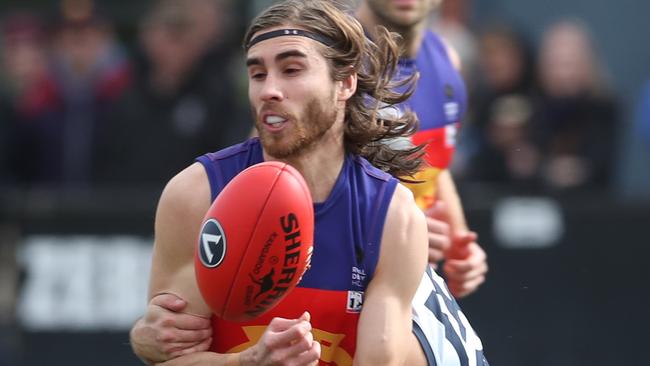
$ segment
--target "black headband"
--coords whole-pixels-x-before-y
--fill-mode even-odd
[[[271,31],[260,35],[250,40],[246,46],[246,50],[248,50],[254,45],[262,41],[277,37],[284,36],[300,36],[309,38],[319,42],[331,48],[335,43],[331,38],[318,34],[298,29],[281,29],[279,30]]]

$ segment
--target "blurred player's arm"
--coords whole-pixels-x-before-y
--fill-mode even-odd
[[[452,232],[468,231],[468,228],[461,201],[451,174],[449,170],[445,169],[440,172],[437,179],[438,191],[438,199],[445,203],[446,216]]]
[[[440,200],[444,202],[449,220],[451,245],[446,254],[447,260],[443,268],[449,288],[453,295],[458,298],[466,296],[477,290],[480,285],[485,281],[485,276],[488,270],[486,252],[476,243],[477,237],[475,232],[469,231],[462,204],[451,173],[448,169],[444,169],[438,176],[438,192]],[[458,72],[462,73],[462,64],[461,59],[456,49],[443,39],[446,47],[448,56],[453,66]]]
[[[438,198],[444,202],[450,226],[451,245],[445,254],[446,260],[443,268],[448,286],[453,295],[458,298],[466,296],[476,290],[485,280],[485,276],[488,270],[486,253],[477,243],[477,234],[468,229],[461,202],[449,170],[443,170],[438,177]]]
[[[411,302],[426,268],[427,259],[427,228],[423,213],[416,205],[410,191],[399,184],[392,199],[384,227],[379,260],[377,268],[365,294],[364,302],[358,326],[357,344],[354,365],[403,365],[409,352],[414,349],[422,354],[412,330]],[[411,365],[416,366],[419,364],[410,361]]]
[[[130,334],[133,351],[146,363],[161,362],[188,353],[206,350],[210,347],[211,335],[210,310],[202,299],[195,281],[194,268],[194,246],[203,217],[210,205],[210,193],[205,171],[200,164],[195,163],[172,179],[165,188],[159,201],[155,223],[155,239],[149,285],[149,302],[145,315],[135,323]]]

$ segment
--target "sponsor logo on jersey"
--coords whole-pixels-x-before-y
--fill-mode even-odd
[[[364,293],[361,291],[348,291],[348,293],[347,312],[356,313],[360,313],[362,309],[363,305],[363,297]]]
[[[458,103],[454,101],[452,101],[444,104],[444,112],[448,123],[451,123],[459,120],[460,107]]]
[[[352,268],[351,279],[351,285],[362,289],[365,288],[366,276],[365,270],[354,266]]]
[[[454,148],[456,145],[457,129],[456,124],[450,124],[445,126],[445,140],[444,138],[446,148]]]
[[[225,257],[226,251],[226,238],[223,229],[217,220],[213,219],[209,219],[203,225],[198,245],[199,257],[202,264],[208,268],[214,268],[220,265]]]

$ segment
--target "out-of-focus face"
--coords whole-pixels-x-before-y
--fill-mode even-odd
[[[249,84],[249,96],[251,109],[262,144],[266,153],[275,158],[282,159],[299,156],[303,152],[313,147],[326,132],[331,129],[337,118],[338,112],[345,106],[337,98],[336,82],[331,79],[328,63],[319,50],[320,44],[308,38],[299,36],[281,36],[259,42],[250,48],[247,55],[247,61]],[[253,38],[262,33],[286,27],[276,27],[267,29],[254,35]]]
[[[382,24],[390,27],[405,28],[414,26],[426,19],[430,12],[438,6],[442,0],[366,0],[369,7],[378,17]]]
[[[497,90],[507,90],[517,85],[522,80],[524,69],[523,51],[518,48],[514,41],[503,35],[497,34],[488,34],[481,39],[481,57],[480,62],[485,76],[491,87]]]
[[[110,42],[111,36],[106,27],[99,25],[87,25],[81,26],[66,27],[56,36],[55,47],[59,56],[72,66],[72,68],[76,73],[83,74],[91,72],[93,68],[99,61],[108,43]]]
[[[32,37],[18,36],[7,36],[3,40],[4,49],[0,56],[0,67],[4,67],[9,80],[17,89],[22,89],[38,81],[46,73],[47,65],[46,47],[37,39]]]
[[[575,95],[583,91],[588,90],[596,83],[598,76],[596,66],[595,55],[591,47],[589,37],[580,27],[567,23],[563,23],[552,28],[545,34],[540,51],[540,80],[547,93],[558,97]]]

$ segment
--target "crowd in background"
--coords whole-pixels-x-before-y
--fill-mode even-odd
[[[4,184],[27,188],[42,188],[58,190],[86,189],[113,184],[126,185],[160,185],[203,153],[221,148],[242,140],[250,133],[251,129],[241,85],[233,60],[238,54],[231,41],[228,2],[212,0],[157,1],[139,20],[133,45],[127,48],[120,40],[108,14],[91,1],[63,0],[53,19],[40,18],[36,13],[16,12],[2,18],[2,61],[3,86],[0,97],[3,144],[2,180]]]
[[[241,141],[251,133],[252,122],[247,108],[245,76],[239,42],[241,34],[240,14],[231,0],[164,0],[155,2],[138,18],[132,37],[121,37],[120,30],[100,4],[87,0],[62,0],[53,17],[23,10],[3,14],[1,21],[0,114],[0,182],[3,186],[63,190],[86,189],[114,184],[122,186],[159,186],[199,155]],[[463,72],[470,91],[470,110],[463,123],[453,170],[459,181],[504,184],[523,189],[555,191],[608,190],[614,176],[622,123],[619,104],[588,28],[578,20],[562,20],[548,27],[537,45],[532,43],[514,26],[505,22],[487,24],[469,24],[470,1],[446,1],[431,24],[456,48],[463,63]],[[640,110],[639,131],[650,141],[648,96]]]

